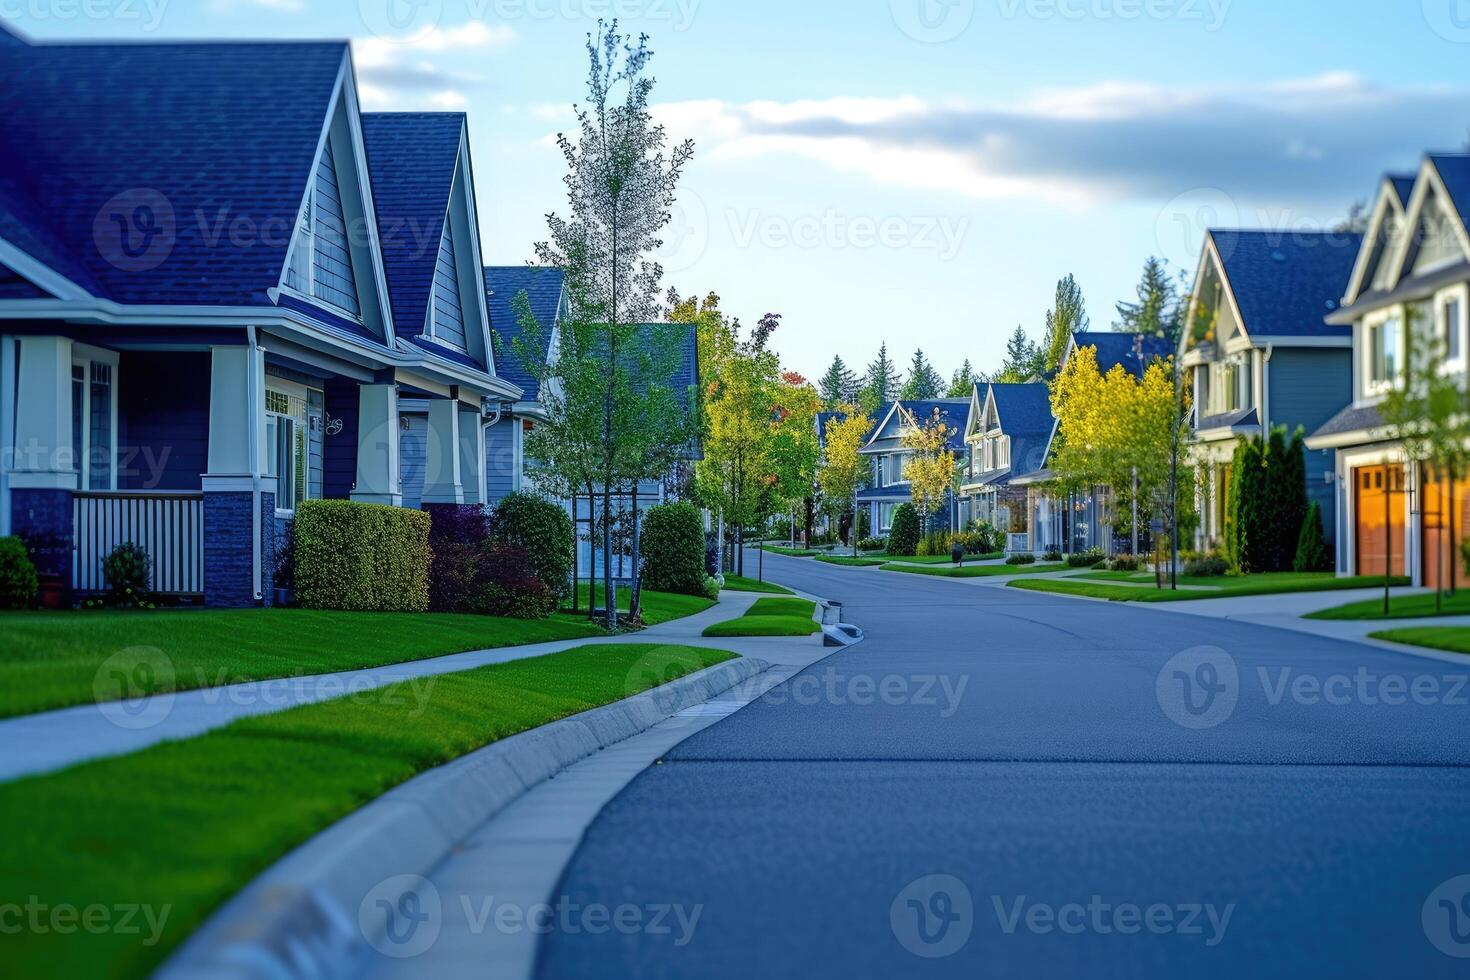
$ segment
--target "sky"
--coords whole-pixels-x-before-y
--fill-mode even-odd
[[[723,308],[751,326],[767,311],[784,317],[774,342],[788,366],[816,379],[836,353],[860,373],[883,342],[902,367],[920,347],[946,377],[967,357],[980,371],[996,369],[1017,323],[1039,340],[1058,277],[1076,275],[1095,329],[1109,329],[1151,255],[1192,277],[1207,227],[1264,228],[1286,232],[1327,228],[1373,194],[1382,172],[1413,170],[1426,150],[1461,150],[1470,131],[1470,0],[534,0],[0,0],[0,17],[36,39],[350,38],[365,110],[456,109],[468,112],[485,258],[493,264],[523,263],[546,233],[546,213],[565,210],[564,167],[553,138],[572,124],[571,105],[585,94],[586,36],[603,16],[651,39],[656,112],[672,140],[692,138],[697,144],[660,257],[667,284],[686,294],[719,293]]]

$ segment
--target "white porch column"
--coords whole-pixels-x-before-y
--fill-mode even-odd
[[[351,494],[351,500],[395,506],[403,506],[399,465],[399,434],[400,424],[396,383],[363,385],[359,388],[360,404],[355,488]]]
[[[255,478],[264,475],[266,452],[264,427],[261,423],[264,410],[264,351],[247,346],[211,347],[211,380],[209,410],[209,428],[206,470],[202,477],[204,491],[255,491]]]
[[[68,338],[53,336],[19,337],[14,406],[14,440],[6,449],[14,449],[7,483],[9,489],[77,490],[76,449],[72,444],[71,379],[72,341]]]
[[[461,504],[465,499],[461,481],[459,415],[458,403],[455,399],[430,399],[428,414],[426,446],[425,482],[422,500],[423,504]]]
[[[482,504],[486,502],[486,480],[484,450],[485,442],[480,412],[476,409],[467,407],[461,404],[458,408],[460,479],[465,503]]]

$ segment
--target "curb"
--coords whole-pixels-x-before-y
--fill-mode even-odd
[[[530,789],[597,751],[637,734],[691,706],[701,704],[770,668],[763,660],[740,657],[623,700],[501,740],[412,778],[328,827],[271,866],[215,912],[154,974],[157,978],[316,978],[340,975],[370,945],[384,941],[387,909],[395,907],[466,836]]]

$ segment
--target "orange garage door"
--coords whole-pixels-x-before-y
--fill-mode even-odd
[[[1467,511],[1470,500],[1464,476],[1453,479],[1427,471],[1423,481],[1422,519],[1423,523],[1423,582],[1429,588],[1447,588],[1464,584],[1466,580],[1461,563],[1459,545],[1464,539]]]
[[[1391,563],[1391,575],[1400,576],[1404,574],[1405,524],[1405,468],[1401,465],[1359,467],[1354,470],[1357,575],[1384,575],[1386,563]]]

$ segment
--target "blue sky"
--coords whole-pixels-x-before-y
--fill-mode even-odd
[[[998,367],[1006,337],[1018,322],[1039,337],[1056,279],[1070,271],[1082,285],[1094,326],[1105,330],[1151,254],[1193,271],[1204,226],[1310,229],[1329,225],[1373,192],[1379,172],[1413,168],[1424,149],[1461,149],[1470,130],[1470,0],[823,0],[194,0],[0,0],[0,15],[35,38],[352,37],[366,108],[468,110],[488,261],[522,262],[545,231],[544,214],[563,207],[562,166],[550,136],[567,125],[585,73],[584,37],[599,15],[621,12],[624,26],[652,38],[659,111],[672,136],[698,143],[664,257],[668,283],[686,293],[714,291],[747,324],[770,310],[784,315],[776,343],[790,366],[816,377],[836,351],[860,371],[883,340],[901,365],[921,346],[946,376],[966,356],[982,369]]]

